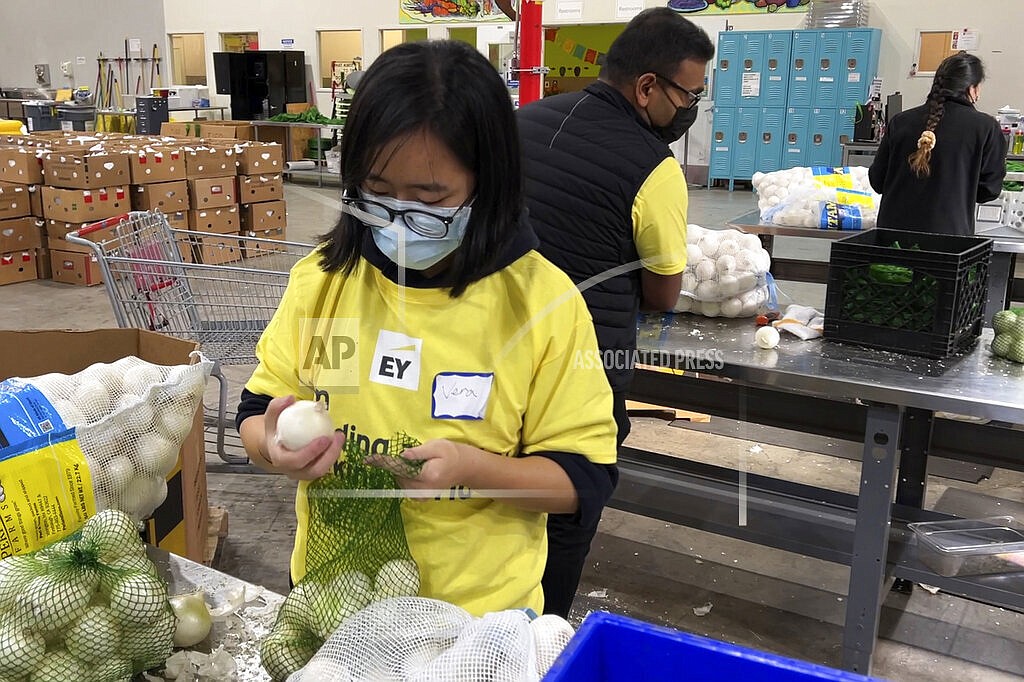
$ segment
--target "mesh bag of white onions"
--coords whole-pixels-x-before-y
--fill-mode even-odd
[[[770,257],[757,236],[730,229],[716,230],[707,229],[690,223],[687,227],[687,264],[682,276],[680,295],[675,312],[692,312],[712,317],[748,317],[763,312],[770,307],[774,297],[769,274]]]
[[[546,615],[532,619],[526,611],[512,610],[490,613],[476,619],[461,608],[442,601],[415,597],[400,597],[377,602],[357,613],[340,626],[305,667],[288,678],[288,682],[341,681],[373,680],[377,682],[536,682],[544,676],[574,634],[571,625],[558,616]]]
[[[272,631],[261,645],[261,663],[274,680],[283,680],[306,664],[342,623],[371,603],[400,596],[415,596],[419,590],[419,572],[408,548],[401,513],[401,492],[391,471],[364,463],[365,454],[354,438],[346,440],[343,457],[329,474],[309,483],[306,492],[309,505],[306,545],[306,574],[291,591],[282,605]],[[401,459],[401,452],[420,443],[406,434],[398,433],[390,441],[389,456],[395,458],[395,463],[415,467],[414,463]]]
[[[125,513],[109,509],[90,518],[79,532],[33,553],[8,557],[0,561],[0,680],[16,680],[112,682],[129,679],[133,674],[162,665],[171,653],[176,619],[168,602],[167,586],[148,557],[136,523]]]
[[[867,167],[798,167],[767,173],[754,173],[752,183],[759,196],[758,203],[761,223],[822,229],[851,230],[871,229],[875,226],[880,196],[873,191],[869,181]]]
[[[0,456],[0,473],[9,503],[20,488],[31,502],[23,507],[22,522],[28,526],[20,531],[9,529],[0,534],[11,545],[8,553],[16,554],[37,549],[78,529],[91,514],[104,509],[119,509],[139,521],[151,515],[167,496],[166,476],[174,469],[183,442],[190,431],[213,363],[201,358],[192,365],[168,366],[155,365],[135,357],[127,357],[110,364],[96,363],[73,375],[53,373],[31,378],[12,378],[0,383]],[[36,505],[36,495],[47,501]]]

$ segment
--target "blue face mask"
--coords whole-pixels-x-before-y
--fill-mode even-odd
[[[436,207],[413,201],[402,201],[359,190],[358,198],[343,198],[341,209],[370,227],[375,244],[381,252],[400,267],[413,270],[424,270],[436,264],[455,251],[460,245],[464,237],[471,213],[471,207],[467,204],[460,207]]]

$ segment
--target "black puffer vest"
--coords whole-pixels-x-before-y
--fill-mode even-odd
[[[631,365],[625,361],[636,347],[636,320],[641,293],[639,257],[633,239],[632,209],[635,197],[650,173],[672,153],[666,144],[657,138],[624,96],[608,84],[599,81],[578,92],[546,98],[519,109],[518,124],[525,157],[526,192],[530,221],[539,239],[541,253],[570,276],[581,289],[593,318],[601,351],[617,351],[614,362],[604,364],[613,391],[626,390],[632,375]]]

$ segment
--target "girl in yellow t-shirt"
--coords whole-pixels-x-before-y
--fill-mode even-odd
[[[472,47],[452,40],[399,45],[381,55],[368,69],[353,100],[342,140],[343,214],[317,250],[293,268],[284,298],[256,348],[260,363],[243,391],[238,420],[244,446],[256,466],[300,480],[296,504],[298,531],[291,559],[291,579],[299,582],[306,570],[309,501],[305,495],[310,481],[332,475],[346,438],[373,464],[385,466],[390,437],[402,431],[423,444],[404,451],[403,458],[424,462],[418,474],[395,471],[399,485],[408,492],[400,507],[409,548],[420,569],[420,595],[449,601],[477,614],[518,607],[544,608],[540,582],[546,558],[546,513],[574,513],[585,523],[593,520],[611,493],[616,449],[611,397],[587,307],[570,280],[535,251],[537,241],[523,214],[520,154],[512,106],[503,82],[489,62]],[[277,417],[292,401],[327,395],[335,432],[293,452],[275,443]]]

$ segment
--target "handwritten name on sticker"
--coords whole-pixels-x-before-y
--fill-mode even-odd
[[[494,378],[493,373],[469,373],[447,372],[438,374],[434,377],[432,392],[432,417],[436,419],[456,419],[479,420],[484,418]]]

